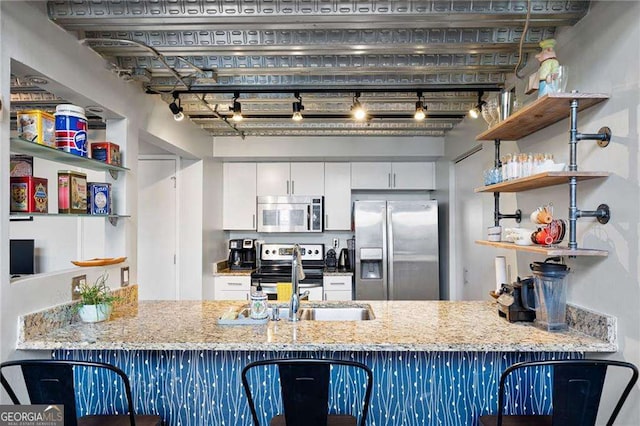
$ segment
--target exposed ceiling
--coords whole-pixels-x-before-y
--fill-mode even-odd
[[[48,1],[47,6],[50,18],[107,59],[115,73],[134,84],[143,84],[149,93],[161,93],[168,104],[177,96],[185,114],[196,124],[216,135],[366,135],[441,136],[454,127],[477,102],[479,93],[499,90],[522,58],[521,67],[537,52],[539,41],[555,36],[560,27],[573,25],[588,12],[589,1],[467,1],[224,0],[84,1]],[[356,92],[370,114],[366,122],[356,122],[349,114]],[[241,103],[244,120],[238,123],[232,122],[230,110],[235,93]],[[427,118],[420,122],[413,118],[419,91],[427,108]],[[297,91],[304,106],[302,121],[292,121],[291,114]],[[525,24],[527,29],[519,52]]]

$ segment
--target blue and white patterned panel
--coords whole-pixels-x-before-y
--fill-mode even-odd
[[[498,377],[512,363],[532,360],[582,358],[581,354],[569,353],[421,352],[283,352],[232,351],[55,351],[55,358],[99,361],[113,364],[124,370],[131,378],[136,412],[159,414],[169,426],[218,425],[251,425],[251,416],[240,378],[242,367],[255,360],[292,357],[349,359],[365,363],[372,369],[374,386],[367,425],[476,425],[478,416],[497,412]],[[509,386],[526,392],[512,393],[506,401],[509,413],[549,413],[551,408],[550,376],[547,370],[531,369],[510,381]],[[362,380],[344,371],[332,371],[332,380],[341,385],[348,380],[352,393],[331,393],[330,404],[332,411],[350,413],[357,409],[363,395]],[[276,378],[263,376],[269,372],[264,368],[261,375],[250,376],[252,386],[265,387],[258,395],[259,415],[265,420],[278,412],[281,402]],[[84,391],[92,390],[92,398],[104,399],[98,405],[108,406],[110,395],[103,395],[103,382],[84,378]],[[87,399],[78,399],[79,413],[87,413]]]

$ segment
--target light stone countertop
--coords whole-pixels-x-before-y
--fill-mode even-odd
[[[376,319],[364,321],[301,321],[294,323],[284,320],[255,325],[218,325],[217,318],[230,309],[239,310],[247,302],[213,301],[143,301],[128,308],[122,306],[107,322],[92,324],[77,323],[53,330],[44,330],[41,334],[18,341],[17,349],[48,350],[56,349],[169,350],[241,350],[288,351],[325,350],[348,351],[508,351],[542,352],[547,351],[584,352],[615,352],[618,345],[573,330],[557,333],[543,331],[528,323],[509,323],[498,315],[495,303],[487,301],[454,302],[444,301],[310,302],[311,305],[355,306],[370,304]],[[302,307],[309,305],[303,302]]]
[[[223,269],[213,273],[214,276],[250,276],[254,269],[248,270],[234,270],[230,269],[226,268],[228,269]]]

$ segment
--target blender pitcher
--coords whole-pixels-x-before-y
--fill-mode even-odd
[[[551,263],[550,261],[560,262],[560,257],[547,258],[544,262],[533,262],[530,266],[534,276],[534,289],[536,304],[535,310],[536,314],[535,325],[548,331],[561,331],[567,329],[566,318],[566,308],[567,276],[570,270],[566,265],[558,263]]]

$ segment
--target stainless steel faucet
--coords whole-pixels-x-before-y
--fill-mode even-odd
[[[298,321],[298,313],[300,305],[299,286],[299,275],[300,273],[298,268],[302,268],[300,257],[301,253],[299,244],[295,244],[292,251],[292,274],[291,278],[292,288],[292,293],[289,305],[289,312],[288,319],[291,321]]]

